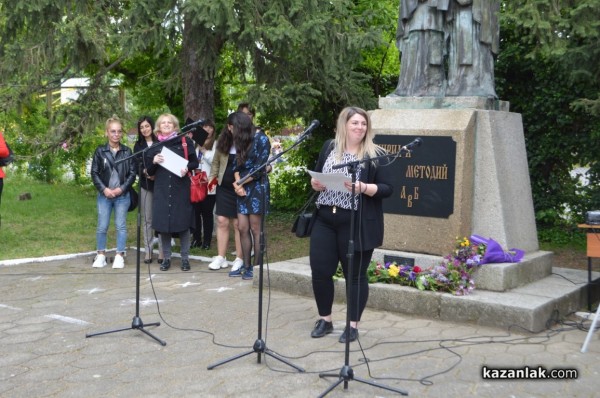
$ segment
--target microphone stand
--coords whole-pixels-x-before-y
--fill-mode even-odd
[[[137,231],[136,241],[137,245],[136,252],[136,310],[130,327],[94,333],[86,334],[86,338],[92,337],[100,335],[130,330],[139,330],[155,340],[164,347],[167,343],[155,336],[145,329],[145,326],[159,326],[161,322],[152,323],[144,325],[144,324],[139,314],[140,300],[140,265],[141,221],[141,203],[138,203],[137,214]],[[150,147],[127,157],[114,163],[117,164],[133,158],[139,154],[142,154],[142,160],[145,151],[150,148]],[[139,161],[139,171],[140,178],[142,174],[142,165],[143,161]],[[141,194],[141,187],[140,185],[138,194],[139,198],[139,201],[143,200]]]
[[[344,365],[340,370],[339,374],[320,373],[318,377],[338,377],[338,380],[332,383],[319,397],[323,397],[343,382],[345,391],[347,390],[349,381],[353,380],[400,394],[406,396],[408,392],[364,379],[356,377],[352,368],[349,363],[350,345],[350,340],[349,338],[351,317],[350,310],[350,301],[352,297],[353,287],[351,281],[346,280],[346,319],[345,332],[348,333],[345,343],[345,348]],[[333,170],[347,167],[351,174],[352,188],[351,192],[354,204],[351,207],[350,233],[349,237],[347,254],[348,262],[348,278],[352,278],[354,263],[354,254],[355,206],[358,196],[355,196],[357,168],[361,164],[375,160],[397,156],[404,150],[410,151],[404,147],[396,154],[388,154],[376,157],[354,161],[333,166]]]
[[[262,301],[263,297],[263,261],[266,244],[264,234],[264,228],[266,212],[261,219],[260,232],[260,247],[259,256],[257,262],[259,266],[259,278],[258,285],[259,289],[258,296],[258,319],[257,338],[254,343],[252,350],[239,354],[208,366],[207,369],[211,370],[218,366],[246,356],[255,353],[257,354],[257,363],[261,363],[261,354],[267,355],[284,363],[294,368],[300,372],[304,372],[304,369],[292,363],[281,357],[266,347],[266,343],[262,338],[262,321],[263,305]],[[306,133],[301,135],[297,141],[289,148],[271,157],[262,165],[253,172],[235,182],[239,185],[244,183],[248,179],[261,171],[265,171],[261,175],[261,185],[266,177],[266,172],[268,166],[282,156],[297,146],[310,135]],[[266,209],[266,195],[263,193],[263,208]]]
[[[155,336],[145,329],[145,326],[159,326],[161,322],[157,322],[144,325],[144,324],[139,314],[140,300],[140,260],[141,228],[141,205],[138,203],[137,220],[137,234],[136,241],[137,245],[136,252],[136,311],[130,327],[106,331],[86,334],[86,338],[92,337],[100,335],[130,330],[139,330],[155,340],[164,347],[167,343]],[[118,164],[139,156],[140,158],[138,172],[141,179],[142,173],[142,167],[144,158],[146,151],[164,146],[168,141],[156,142],[151,146],[120,160],[114,163]],[[185,125],[181,130],[182,130],[174,139],[188,133]],[[140,202],[142,200],[141,191],[141,186],[138,194]],[[189,124],[192,125],[198,122],[196,122]]]

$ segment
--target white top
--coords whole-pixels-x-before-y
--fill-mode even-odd
[[[216,141],[213,145],[213,149],[207,151],[203,154],[198,150],[197,152],[199,160],[199,169],[206,172],[206,176],[210,176],[211,170],[211,165],[215,154],[216,148]],[[208,191],[208,195],[216,195],[216,184],[213,189]]]

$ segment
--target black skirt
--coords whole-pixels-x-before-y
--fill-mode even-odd
[[[219,185],[216,190],[216,207],[215,214],[218,216],[222,216],[230,218],[237,218],[237,196],[232,186],[228,187]]]
[[[233,185],[235,181],[233,167],[235,156],[234,154],[229,154],[228,161],[221,183],[217,186],[216,193],[216,206],[215,213],[216,215],[230,218],[237,218],[237,195],[234,190]]]

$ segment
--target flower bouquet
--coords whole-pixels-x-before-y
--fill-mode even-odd
[[[468,295],[475,287],[473,273],[482,264],[482,260],[486,252],[486,244],[482,242],[474,242],[465,237],[458,240],[452,253],[444,257],[440,264],[425,270],[418,266],[399,265],[394,262],[385,264],[372,260],[366,273],[370,283],[384,283],[397,284],[416,287],[420,290],[426,290],[446,292],[457,295]]]

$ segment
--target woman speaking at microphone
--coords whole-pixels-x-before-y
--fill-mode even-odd
[[[160,267],[160,271],[167,271],[171,265],[171,256],[172,252],[171,241],[173,234],[177,234],[180,240],[181,252],[181,271],[190,271],[189,257],[190,243],[190,228],[194,228],[194,212],[190,197],[190,178],[186,175],[191,170],[198,169],[198,160],[192,139],[185,136],[177,137],[179,130],[179,121],[173,114],[162,114],[157,118],[155,130],[159,142],[164,143],[156,149],[148,152],[146,156],[147,174],[155,177],[154,186],[152,228],[159,233],[162,244],[164,259]],[[178,155],[185,158],[187,149],[188,164],[176,174],[159,165],[166,160],[160,152],[163,146]]]
[[[362,162],[356,173],[355,196],[352,196],[352,182],[345,182],[345,192],[329,190],[317,179],[311,178],[311,187],[319,193],[316,202],[318,210],[310,238],[310,261],[313,289],[320,318],[316,323],[311,334],[313,338],[323,337],[333,331],[332,308],[334,297],[334,284],[333,277],[337,269],[338,263],[341,263],[346,283],[352,283],[351,296],[347,297],[350,320],[350,330],[344,330],[339,340],[342,343],[358,339],[358,324],[367,302],[369,289],[367,275],[367,271],[374,249],[383,243],[384,227],[382,200],[392,194],[393,188],[390,173],[383,168],[377,160]],[[335,165],[344,164],[384,155],[385,151],[373,142],[373,132],[368,114],[362,109],[355,107],[347,107],[342,110],[337,121],[335,139],[326,141],[321,150],[315,171],[325,173],[341,173],[348,177],[352,177],[347,167],[334,169]],[[349,276],[348,242],[354,239],[353,272]],[[350,237],[351,210],[353,206],[355,211],[354,235]]]

